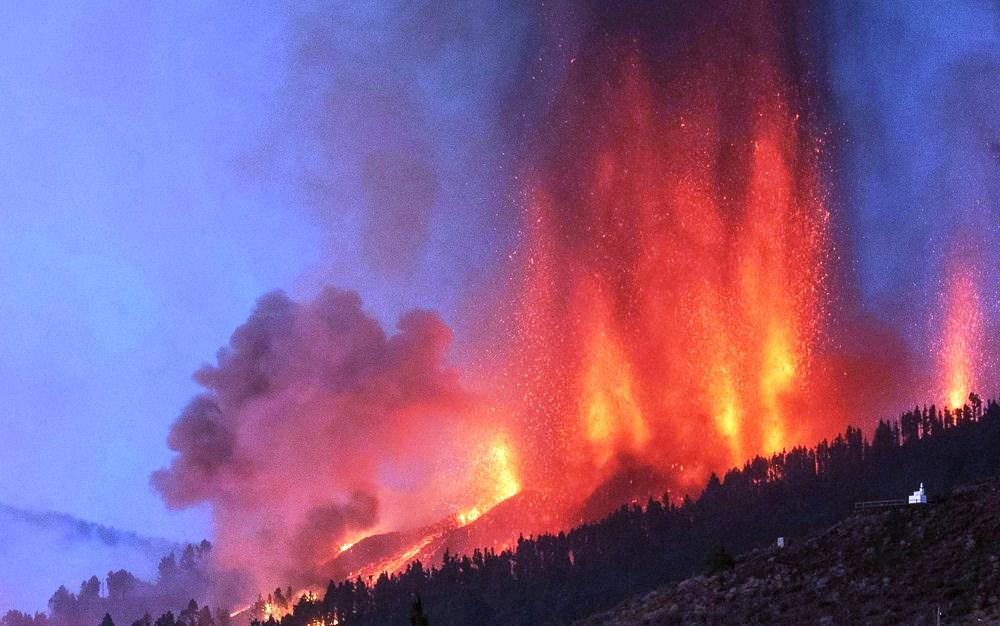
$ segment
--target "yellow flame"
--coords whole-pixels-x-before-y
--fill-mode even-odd
[[[344,543],[340,545],[339,549],[339,553],[341,553],[345,552],[351,548],[351,547],[357,543],[357,541],[350,541]]]
[[[781,328],[772,327],[765,345],[764,365],[761,374],[761,393],[763,406],[767,413],[765,417],[767,427],[764,444],[764,452],[772,452],[781,449],[785,439],[781,411],[780,400],[782,395],[790,390],[796,375],[795,356],[785,333]]]
[[[644,448],[650,437],[650,432],[634,394],[633,383],[626,358],[621,349],[603,328],[592,336],[586,375],[583,401],[584,407],[584,424],[587,439],[593,444],[599,465],[605,464],[620,445],[631,451],[638,451]]]

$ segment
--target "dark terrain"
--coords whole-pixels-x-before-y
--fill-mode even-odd
[[[1000,480],[960,489],[927,505],[910,505],[858,513],[820,533],[801,540],[790,540],[787,547],[755,550],[736,559],[736,566],[713,576],[699,576],[665,586],[578,623],[582,624],[839,624],[936,624],[939,609],[942,623],[1000,623]]]

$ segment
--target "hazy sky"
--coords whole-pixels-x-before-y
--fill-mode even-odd
[[[59,510],[104,524],[170,538],[194,539],[210,534],[207,511],[168,512],[149,486],[149,473],[168,463],[167,428],[197,389],[190,375],[223,344],[262,294],[280,287],[296,297],[314,292],[326,282],[361,291],[368,309],[385,322],[412,305],[440,308],[446,317],[496,252],[489,244],[498,200],[493,182],[502,152],[495,131],[499,98],[513,79],[525,26],[516,13],[493,5],[401,12],[396,3],[336,3],[321,9],[305,6],[279,12],[268,2],[99,3],[84,7],[77,3],[3,3],[0,7],[0,395],[0,501],[23,508]]]
[[[148,472],[169,460],[164,438],[169,424],[195,389],[189,374],[220,345],[264,290],[291,285],[318,258],[316,228],[283,190],[257,183],[240,163],[260,139],[255,132],[273,111],[283,53],[275,39],[274,25],[248,17],[252,11],[205,10],[177,5],[168,12],[124,3],[84,8],[74,3],[5,3],[0,10],[0,279],[4,294],[0,302],[0,430],[6,447],[0,462],[0,501],[23,507],[60,510],[104,523],[177,538],[207,534],[207,515],[198,511],[169,515],[148,486]]]

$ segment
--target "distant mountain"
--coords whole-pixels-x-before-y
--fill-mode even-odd
[[[78,590],[81,582],[96,573],[100,577],[113,570],[127,569],[141,578],[154,579],[159,559],[179,546],[164,539],[148,537],[92,523],[61,513],[28,511],[0,504],[0,614],[14,608],[25,611],[45,610],[48,598],[62,584],[72,591]]]
[[[952,495],[926,505],[908,505],[856,514],[823,532],[777,547],[753,551],[737,559],[734,568],[712,576],[700,576],[665,586],[628,601],[611,610],[579,622],[579,626],[599,625],[732,623],[737,624],[850,624],[1000,623],[1000,480],[956,490]]]

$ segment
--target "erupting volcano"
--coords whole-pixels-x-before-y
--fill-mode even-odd
[[[555,475],[572,477],[561,488],[583,495],[626,464],[651,464],[679,491],[696,487],[713,471],[825,434],[828,423],[815,414],[797,413],[813,385],[812,353],[824,324],[829,247],[828,217],[820,175],[822,142],[801,108],[809,89],[792,69],[774,13],[762,4],[751,4],[710,19],[712,32],[695,28],[664,41],[636,29],[589,39],[570,66],[564,90],[550,115],[550,132],[539,144],[540,159],[529,159],[524,218],[524,243],[515,256],[515,348],[509,387],[531,450],[547,450],[527,459],[528,482]]]
[[[466,345],[468,369],[448,363],[449,330],[435,314],[419,310],[401,316],[396,334],[389,333],[348,293],[328,289],[312,302],[296,303],[280,293],[267,296],[217,360],[197,375],[209,393],[195,400],[175,426],[169,443],[181,455],[153,480],[170,504],[212,503],[222,566],[250,572],[257,588],[288,581],[299,585],[403,570],[411,561],[437,562],[443,554],[510,545],[520,534],[562,529],[650,496],[697,494],[710,474],[824,438],[843,426],[844,408],[864,385],[906,386],[885,364],[907,360],[899,337],[869,328],[870,345],[845,356],[836,331],[837,315],[859,319],[839,258],[830,210],[831,162],[819,67],[806,32],[807,12],[790,4],[749,2],[674,10],[646,8],[629,15],[597,6],[582,25],[551,24],[533,70],[550,74],[542,97],[519,94],[537,110],[512,165],[515,233],[490,282],[491,294],[465,313],[486,329]],[[939,368],[950,406],[959,406],[975,384],[980,325],[976,275],[957,264],[948,278],[949,301],[968,305],[948,308]],[[306,481],[306,489],[283,489],[287,477]]]
[[[489,312],[502,332],[491,338],[492,369],[476,395],[442,362],[449,335],[434,316],[419,311],[402,316],[399,334],[387,337],[348,295],[331,291],[304,306],[270,295],[212,366],[198,374],[211,393],[195,401],[171,434],[171,446],[182,453],[170,471],[157,474],[156,484],[171,502],[212,501],[221,536],[219,553],[228,565],[255,571],[258,587],[279,576],[296,583],[400,569],[415,557],[432,562],[443,552],[507,545],[521,533],[552,530],[597,517],[631,499],[697,492],[709,473],[825,435],[835,424],[806,401],[822,385],[813,355],[824,327],[831,246],[822,177],[823,143],[816,117],[806,109],[813,91],[807,57],[792,45],[796,32],[776,7],[752,3],[721,11],[694,10],[670,33],[637,19],[616,25],[609,15],[595,21],[604,33],[580,32],[578,50],[555,52],[566,72],[521,163],[520,236],[504,272],[506,305]],[[274,492],[269,484],[291,470],[314,488]],[[261,430],[289,433],[290,438],[259,440]],[[264,555],[248,549],[269,542]]]
[[[603,0],[248,3],[240,12],[213,5],[47,10],[13,2],[0,74],[6,92],[0,122],[14,158],[0,172],[3,297],[0,302],[4,461],[0,463],[0,534],[25,537],[16,551],[0,551],[0,591],[0,626],[88,626],[96,623],[141,626],[234,626],[280,618],[284,626],[393,624],[423,596],[431,623],[558,623],[693,571],[714,543],[741,550],[826,525],[861,502],[998,476],[1000,338],[1000,161],[1000,5],[969,0],[940,3],[767,0]],[[68,548],[52,540],[77,518],[84,562],[64,564]],[[4,608],[45,608],[50,615],[4,614]],[[75,586],[82,571],[109,573]]]

